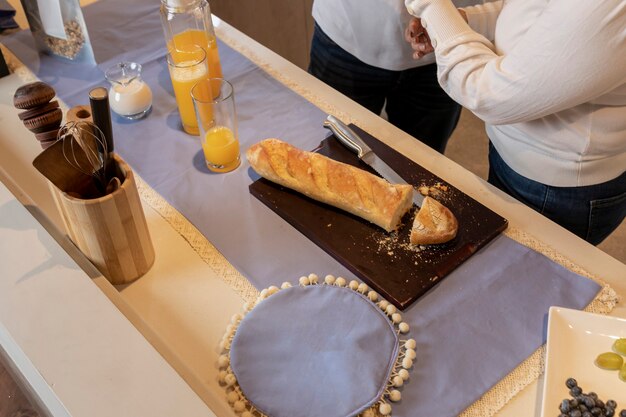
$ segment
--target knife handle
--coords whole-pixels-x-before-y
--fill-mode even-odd
[[[329,114],[324,122],[324,126],[330,129],[335,135],[340,142],[357,154],[360,160],[367,154],[371,152],[371,150],[363,140],[343,122]]]

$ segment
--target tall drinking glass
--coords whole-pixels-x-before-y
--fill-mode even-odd
[[[227,81],[220,78],[213,78],[196,83],[191,92],[196,112],[200,133],[201,142],[207,166],[212,172],[229,172],[240,166],[240,151],[237,130],[237,119],[233,86]]]
[[[199,46],[195,45],[190,46],[170,51],[167,55],[167,60],[171,79],[184,131],[193,135],[198,135],[199,131],[197,121],[191,96],[191,90],[194,85],[200,81],[208,78],[208,69],[205,50]]]

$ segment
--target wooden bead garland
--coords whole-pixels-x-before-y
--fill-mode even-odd
[[[242,417],[267,417],[248,402],[240,388],[230,366],[230,347],[238,326],[246,314],[265,299],[282,290],[292,287],[291,282],[283,282],[280,287],[272,286],[262,290],[254,303],[245,303],[243,309],[243,314],[238,313],[233,316],[220,343],[220,348],[225,352],[218,357],[217,364],[220,370],[218,374],[218,381],[227,391],[226,397],[227,401],[235,412]],[[390,374],[386,389],[377,404],[361,413],[359,417],[374,417],[378,415],[387,416],[392,414],[392,407],[387,401],[396,402],[401,401],[401,394],[399,390],[409,378],[409,371],[413,366],[417,355],[415,350],[417,346],[415,339],[400,340],[397,357]],[[395,306],[380,297],[376,292],[371,290],[366,284],[353,280],[348,283],[345,278],[326,274],[322,283],[318,284],[319,278],[315,273],[298,278],[298,284],[302,286],[315,285],[331,285],[348,288],[363,295],[370,301],[379,307],[397,329],[398,334],[404,334],[409,332],[409,326],[406,322],[402,322],[402,317]]]

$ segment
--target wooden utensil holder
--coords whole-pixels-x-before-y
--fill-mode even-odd
[[[122,184],[117,190],[102,197],[91,199],[76,198],[51,185],[53,193],[70,238],[83,253],[113,285],[130,283],[145,274],[151,267],[154,261],[155,255],[132,170],[117,154],[114,158]]]

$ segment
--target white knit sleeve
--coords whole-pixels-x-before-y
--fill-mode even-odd
[[[439,82],[449,95],[489,124],[509,124],[533,120],[584,103],[615,89],[626,82],[626,0],[550,0],[535,20],[504,55],[498,55],[493,45],[483,36],[471,30],[449,0],[430,0],[421,15],[435,46]],[[526,16],[516,16],[521,22]],[[514,32],[516,28],[507,29]]]
[[[489,40],[493,42],[495,33],[495,28],[498,15],[502,7],[503,1],[499,0],[498,1],[481,4],[462,8],[465,12],[467,16],[469,25],[471,29],[483,35]]]

